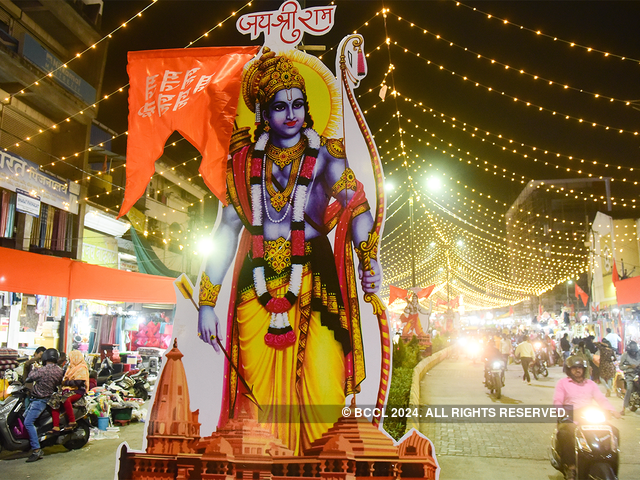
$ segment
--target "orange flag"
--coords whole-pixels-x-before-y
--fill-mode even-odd
[[[241,85],[241,75],[243,67],[258,51],[258,47],[211,47],[209,48],[161,50],[129,52],[127,68],[130,80],[129,101],[129,126],[127,144],[127,176],[124,200],[119,215],[125,215],[145,191],[151,177],[155,171],[155,161],[162,155],[167,138],[176,130],[203,154],[199,171],[204,181],[214,194],[224,202],[226,193],[225,174],[229,146]]]
[[[421,299],[428,298],[431,294],[435,287],[435,284],[434,284],[422,289],[417,295],[419,299]]]
[[[580,298],[585,307],[587,305],[588,298],[588,296],[576,283],[575,286],[575,293],[576,297],[580,297]]]
[[[409,294],[408,290],[401,289],[401,288],[390,285],[390,294],[388,304],[392,304],[396,299],[400,298],[405,299],[408,295]]]
[[[612,275],[612,280],[614,284],[618,282],[619,280],[619,275],[617,269],[616,262],[617,261],[613,260]]]

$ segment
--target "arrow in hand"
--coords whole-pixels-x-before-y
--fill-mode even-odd
[[[253,387],[250,386],[239,371],[239,370],[222,344],[220,338],[216,335],[212,335],[212,339],[214,339],[225,356],[228,362],[237,375],[241,383],[248,392],[242,394],[246,397],[262,411],[262,409],[257,400],[253,392]],[[193,288],[189,280],[184,273],[174,282],[185,298],[191,301],[198,312],[199,310],[199,305],[193,300]]]

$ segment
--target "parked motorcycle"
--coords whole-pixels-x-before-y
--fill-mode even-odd
[[[150,383],[148,381],[148,373],[146,369],[142,369],[137,372],[126,375],[123,378],[116,382],[118,386],[124,389],[130,396],[141,399],[146,401],[149,397],[149,391],[151,387]]]
[[[495,392],[497,400],[501,398],[501,390],[505,385],[505,375],[506,365],[504,361],[500,360],[493,360],[486,366],[485,377],[485,386],[489,389],[491,394]]]
[[[574,413],[576,424],[574,444],[576,464],[576,480],[617,480],[619,461],[619,434],[617,429],[606,422],[605,414],[601,409],[594,407],[590,407]],[[549,451],[549,456],[551,464],[554,468],[564,473],[562,461],[557,449],[556,440],[557,429],[551,437],[551,445]],[[572,422],[570,418],[565,418],[561,422]]]
[[[123,397],[132,397],[139,398],[146,401],[148,399],[151,386],[148,380],[148,372],[144,369],[132,373],[126,371],[123,376],[110,380],[103,385],[104,388],[114,393],[117,393]]]
[[[0,403],[0,450],[3,448],[10,451],[28,451],[30,447],[29,436],[24,424],[25,403],[28,393],[25,387],[20,384],[13,384],[9,386],[10,394],[7,399]],[[60,444],[69,450],[81,449],[88,441],[90,434],[90,426],[87,416],[87,411],[85,407],[74,404],[73,406],[76,419],[76,426],[71,430],[63,430],[59,432],[49,433],[53,428],[52,418],[49,410],[45,409],[35,423],[41,446],[45,447]],[[60,420],[63,427],[67,424],[66,412],[61,414]]]

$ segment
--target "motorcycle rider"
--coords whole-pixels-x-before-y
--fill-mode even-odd
[[[554,393],[553,404],[559,407],[571,406],[574,412],[579,409],[590,405],[594,399],[602,409],[610,411],[615,418],[620,418],[620,415],[599,389],[596,383],[586,377],[588,361],[582,357],[573,354],[565,362],[567,377],[560,379],[556,385]],[[576,423],[571,422],[567,423],[559,423],[556,438],[556,449],[560,455],[567,480],[575,480],[575,462],[574,443]]]
[[[624,372],[626,387],[626,391],[624,399],[623,408],[620,414],[625,415],[625,409],[629,407],[629,403],[633,390],[633,380],[636,374],[636,370],[640,365],[640,354],[638,344],[634,341],[630,341],[625,352],[620,359],[620,369]]]
[[[34,424],[37,419],[47,406],[48,401],[62,381],[64,373],[57,363],[59,359],[59,354],[56,349],[51,348],[46,350],[42,356],[43,367],[33,370],[26,379],[26,382],[35,382],[31,396],[31,401],[25,413],[25,427],[28,433],[32,452],[26,462],[34,462],[44,457],[39,441],[37,430]]]
[[[488,374],[494,361],[504,361],[504,358],[500,350],[498,349],[493,341],[489,341],[487,344],[483,353],[484,363],[484,380],[486,385],[488,378]]]

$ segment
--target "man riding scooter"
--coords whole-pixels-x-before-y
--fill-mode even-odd
[[[556,384],[553,401],[554,406],[571,406],[574,411],[588,406],[595,400],[602,409],[608,411],[616,418],[620,418],[620,414],[616,412],[613,406],[599,389],[596,383],[585,377],[588,365],[587,359],[574,355],[567,358],[565,364],[567,377],[562,379]],[[560,455],[564,468],[566,480],[574,480],[576,475],[574,442],[575,438],[576,422],[559,423],[556,438],[556,448]]]
[[[59,359],[59,354],[56,349],[51,348],[46,350],[42,356],[43,367],[33,370],[26,379],[26,382],[35,382],[31,396],[31,401],[25,413],[25,427],[28,433],[32,452],[26,462],[34,462],[44,457],[40,444],[36,428],[34,424],[37,419],[47,406],[47,402],[61,383],[64,373],[57,363]]]

